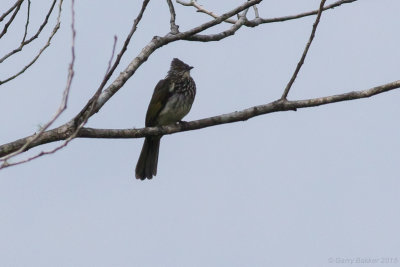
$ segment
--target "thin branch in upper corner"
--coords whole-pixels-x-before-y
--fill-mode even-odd
[[[35,34],[26,41],[29,42],[35,39],[39,36],[41,32],[47,24],[48,22],[48,20],[54,9],[55,5],[57,1],[58,0],[53,0],[53,1],[45,17],[45,18]]]
[[[19,11],[23,1],[19,1],[19,2],[16,7],[13,14],[12,15],[9,20],[5,25],[1,33],[0,34],[0,39],[6,34],[9,26],[11,25]]]
[[[19,0],[17,1],[16,1],[12,7],[11,7],[0,16],[0,22],[4,20],[3,19],[7,16],[20,4],[25,0]]]
[[[317,16],[317,17],[313,25],[312,31],[311,33],[308,41],[301,57],[293,74],[284,91],[282,95],[281,99],[286,99],[291,88],[303,64],[315,35],[315,33],[319,23],[323,9],[326,0],[322,0],[320,4],[319,10]]]
[[[291,20],[298,19],[318,14],[319,10],[315,10],[301,13],[298,14],[285,16],[272,18],[257,18],[246,22],[245,26],[251,27],[255,27],[261,24],[289,21]],[[323,8],[323,11],[336,8],[344,4],[347,4],[352,3],[357,1],[359,0],[339,0],[331,4],[327,5]]]
[[[3,163],[0,167],[1,168],[19,164],[26,162],[45,154],[49,154],[46,152],[42,152],[35,156],[31,158],[17,162],[13,163],[8,162],[9,159],[16,156],[25,151],[30,144],[38,139],[56,120],[63,112],[66,109],[73,78],[74,76],[75,50],[75,42],[76,34],[75,25],[75,21],[74,0],[71,0],[71,10],[72,16],[71,29],[72,33],[71,56],[71,61],[68,68],[68,75],[65,89],[64,89],[61,103],[56,112],[50,120],[42,127],[41,127],[40,131],[30,138],[26,142],[21,148],[14,152],[7,155],[7,156],[0,158],[0,161],[3,161]],[[57,25],[61,24],[60,23],[60,19],[62,0],[61,0],[59,8],[59,15],[57,21]]]
[[[246,25],[247,19],[247,13],[250,7],[254,6],[263,0],[255,1],[251,1],[249,0],[244,4],[240,6],[241,11],[235,12],[238,18],[232,26],[228,29],[218,33],[212,34],[192,34],[182,38],[183,40],[192,41],[209,42],[214,41],[218,41],[230,36],[234,35],[243,25]],[[217,18],[213,21],[206,23],[207,24],[213,23],[215,21],[220,20],[220,22],[226,21],[225,20],[230,17],[225,14]],[[205,24],[201,25],[204,26]]]
[[[59,13],[58,13],[56,25],[54,26],[53,30],[48,39],[45,45],[39,50],[38,54],[34,57],[32,61],[30,62],[25,66],[17,73],[9,77],[4,80],[0,80],[0,85],[1,85],[14,79],[25,72],[26,70],[34,64],[45,50],[50,46],[51,42],[52,39],[59,29],[60,27],[60,22],[62,7],[63,0],[60,0],[59,9]]]
[[[175,19],[176,21],[176,15],[175,11],[174,6],[171,0],[167,0],[168,6],[169,6],[170,16],[170,25],[171,33],[174,34],[178,33],[179,31],[179,27],[180,26],[176,25]]]
[[[263,18],[259,17],[258,7],[255,4],[253,7],[255,14],[255,19],[247,20],[244,26],[251,27],[255,27],[261,24],[280,22],[298,19],[309,16],[318,14],[318,10],[309,11],[293,15],[271,18]],[[202,6],[198,4],[196,0],[191,0],[188,2],[181,0],[176,0],[176,2],[184,6],[192,6],[196,8],[198,12],[206,14],[214,18],[218,18],[220,16],[213,12],[206,9]],[[329,9],[333,9],[342,5],[347,4],[358,1],[359,0],[339,0],[335,2],[324,7],[324,11]],[[228,19],[224,21],[235,25],[236,20],[232,19]]]
[[[27,40],[25,40],[26,36],[24,34],[24,38],[20,45],[15,49],[11,51],[5,55],[1,58],[0,59],[0,63],[1,63],[8,58],[18,52],[22,51],[23,48],[34,40],[38,38],[40,34],[47,24],[48,22],[48,20],[54,9],[57,0],[53,0],[53,1],[44,19],[44,20],[34,35],[32,36]],[[29,20],[29,14],[28,12],[28,16],[27,20]],[[27,31],[27,23],[26,26],[25,31]],[[30,0],[28,3],[29,7],[30,5]]]

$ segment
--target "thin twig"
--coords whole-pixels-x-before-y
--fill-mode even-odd
[[[110,77],[110,71],[112,66],[112,62],[114,58],[117,41],[117,36],[114,36],[114,40],[111,55],[109,60],[108,63],[107,69],[105,73],[104,77],[100,86],[96,92],[93,99],[94,103],[96,102],[104,86],[107,82]],[[82,118],[81,117],[82,121],[76,128],[75,126],[75,131],[68,137],[67,142],[71,141],[74,137],[75,138],[80,129],[86,124],[90,116],[87,115]],[[91,114],[92,111],[94,107],[94,105],[92,105],[88,110],[87,114]]]
[[[180,0],[176,0],[176,2],[184,6],[193,6],[193,4],[194,0],[189,0],[191,1],[187,2]]]
[[[311,33],[308,41],[301,57],[293,74],[284,91],[282,95],[281,99],[286,99],[289,92],[303,64],[315,35],[316,30],[318,26],[323,9],[324,3],[325,5],[326,0],[322,0],[320,4],[319,10],[315,21],[313,25],[312,31]]]
[[[64,94],[62,104],[56,114],[57,115],[43,127],[40,132],[32,136],[19,150],[0,159],[3,163],[0,167],[0,169],[24,163],[33,160],[42,156],[52,154],[68,145],[70,141],[74,139],[79,131],[86,123],[95,105],[90,105],[88,108],[88,113],[83,115],[79,124],[72,133],[67,136],[63,144],[49,151],[43,151],[31,157],[17,162],[9,163],[8,160],[24,151],[34,142],[41,137],[45,130],[58,118],[61,113],[65,110],[72,81],[74,74],[73,66],[75,61],[75,35],[76,33],[74,23],[75,12],[74,9],[74,0],[71,3],[72,21],[71,25],[72,35],[72,44],[71,48],[72,52],[72,58],[69,69],[69,74],[68,76],[66,90],[64,90]],[[120,61],[122,56],[126,50],[130,39],[135,31],[138,23],[140,20],[147,5],[150,0],[145,0],[142,9],[134,23],[134,25],[118,56],[116,61],[111,68],[111,64],[114,56],[117,39],[114,35],[114,42],[111,57],[109,61],[105,76],[93,99],[93,104],[96,102],[102,90]]]
[[[151,0],[144,0],[140,11],[138,15],[134,21],[131,29],[126,39],[125,40],[124,44],[117,56],[116,60],[111,68],[106,75],[99,88],[98,91],[102,91],[102,90],[112,75],[119,64],[123,56],[126,51],[131,39],[133,35],[136,31],[138,25],[142,18],[147,6],[150,1]]]
[[[174,35],[169,34],[169,33],[162,37],[154,36],[153,38],[130,63],[122,73],[115,79],[113,83],[108,86],[101,94],[95,106],[94,113],[101,109],[106,102],[116,93],[135,72],[149,57],[151,54],[159,48],[170,43],[180,40],[184,40],[190,36],[196,36],[197,33],[204,31],[210,28],[223,22],[228,18],[233,16],[250,7],[261,2],[263,0],[252,0],[243,4],[225,13],[219,17],[210,21],[193,28],[184,32],[180,32]]]
[[[66,137],[64,143],[48,151],[43,151],[33,156],[23,160],[11,163],[8,162],[9,157],[0,158],[0,161],[5,161],[0,167],[0,169],[8,167],[25,163],[40,157],[46,155],[52,154],[65,147],[76,137],[79,131],[84,125],[87,122],[85,121],[78,127],[77,127],[75,131],[67,137]],[[70,64],[68,73],[69,73],[67,81],[67,86],[64,92],[63,103],[64,101],[64,111],[66,106],[73,76],[74,76],[74,72],[73,67],[75,59],[75,53],[74,49],[75,37],[76,33],[74,25],[74,19],[75,13],[73,9],[72,11],[72,22],[71,26],[72,34],[72,59]],[[110,69],[114,54],[117,41],[117,37],[114,35],[114,42],[111,55],[106,72],[106,76]],[[72,9],[74,5],[74,0],[72,0]],[[35,137],[39,137],[38,133]],[[26,144],[31,145],[27,142]],[[37,140],[32,140],[35,141]]]
[[[185,38],[184,39],[184,40],[191,41],[208,42],[213,41],[218,41],[223,39],[229,36],[233,35],[245,24],[246,20],[247,20],[245,16],[241,16],[236,22],[233,26],[227,30],[220,32],[221,33],[203,35],[199,34],[189,36]]]
[[[197,1],[193,0],[190,0],[190,2],[180,1],[182,0],[176,0],[176,2],[182,5],[187,6],[192,6],[196,8],[197,10],[197,12],[206,14],[214,18],[216,18],[221,17],[215,13],[204,8],[203,7],[203,6],[198,4]],[[236,22],[236,20],[228,18],[224,21],[233,24],[237,23]]]
[[[20,46],[4,56],[0,59],[0,63],[1,63],[6,59],[12,55],[22,50],[23,47],[31,42],[38,37],[48,22],[48,20],[52,12],[57,1],[58,0],[53,0],[53,1],[48,12],[47,13],[43,22],[40,26],[36,33],[31,37],[27,40],[20,44]]]
[[[35,34],[27,40],[23,41],[18,48],[17,48],[5,55],[0,59],[0,63],[1,63],[8,58],[13,55],[22,50],[24,46],[25,46],[34,40],[39,37],[40,34],[44,28],[47,24],[50,16],[51,15],[57,0],[53,0],[48,12],[47,13],[43,22],[40,26]]]
[[[319,10],[315,10],[311,11],[305,12],[299,14],[280,17],[272,18],[257,18],[253,20],[250,20],[246,22],[245,26],[251,27],[255,27],[261,24],[266,24],[271,23],[288,21],[318,14]],[[344,4],[348,4],[359,0],[340,0],[324,7],[323,11],[336,8]]]
[[[316,10],[305,12],[299,14],[280,17],[272,18],[260,18],[258,14],[257,6],[254,6],[255,12],[255,19],[246,21],[245,26],[250,27],[255,27],[261,24],[273,23],[276,22],[282,22],[301,18],[309,16],[318,14],[318,10]],[[182,5],[187,6],[192,6],[196,8],[198,12],[206,14],[214,18],[220,17],[213,12],[206,9],[195,1],[194,0],[190,0],[190,2],[186,2],[181,0],[176,0],[176,2]],[[323,10],[333,9],[342,5],[354,2],[359,0],[339,0],[329,5],[325,6]],[[228,19],[224,21],[235,25],[236,20],[232,19]]]
[[[28,0],[27,11],[27,19],[26,21],[24,34],[23,38],[21,42],[21,46],[24,43],[27,35],[28,27],[30,19],[30,12],[31,2],[32,1]]]
[[[131,39],[137,28],[137,26],[141,20],[145,10],[150,0],[144,0],[140,11],[138,15],[134,21],[131,29],[126,39],[122,48],[117,56],[116,60],[111,68],[105,76],[99,87],[93,96],[84,107],[73,120],[75,127],[79,127],[83,121],[87,121],[88,118],[99,110],[94,108],[97,107],[97,102],[101,95],[102,90],[112,75],[119,64],[122,57],[127,49]]]
[[[25,0],[19,0],[17,1],[16,1],[14,5],[4,13],[0,16],[0,22],[4,20],[3,19],[15,9],[18,5],[23,4],[21,3]]]
[[[75,129],[72,135],[70,136],[75,137],[80,128],[81,128],[86,124],[92,113],[95,106],[95,104],[99,97],[102,90],[109,79],[111,77],[112,73],[111,65],[114,57],[117,40],[117,36],[114,36],[114,41],[111,55],[106,72],[100,86],[99,87],[94,95],[91,99],[87,104],[86,107],[87,107],[81,115],[76,117],[75,125]]]
[[[256,4],[255,6],[254,4],[253,9],[255,14],[255,18],[259,18],[259,12]]]
[[[176,15],[175,11],[174,6],[171,0],[167,0],[168,6],[169,6],[170,16],[170,24],[171,34],[175,34],[179,32],[179,26],[175,24]]]
[[[38,54],[34,57],[32,61],[25,66],[17,73],[4,80],[0,81],[0,85],[10,81],[14,79],[26,71],[29,67],[33,65],[41,55],[46,49],[46,48],[50,46],[51,42],[52,39],[57,32],[60,27],[60,24],[61,8],[63,1],[64,0],[60,0],[59,8],[59,12],[57,18],[57,22],[45,45],[39,50]]]
[[[42,127],[39,132],[34,135],[33,138],[29,139],[20,149],[6,156],[7,157],[0,158],[1,161],[3,161],[3,165],[8,165],[7,160],[25,151],[28,146],[33,142],[39,138],[43,132],[44,132],[50,127],[66,108],[70,89],[72,81],[74,74],[74,68],[73,70],[75,59],[75,36],[76,34],[74,26],[74,11],[73,7],[74,3],[74,0],[72,0],[72,21],[71,25],[72,31],[72,43],[71,47],[72,57],[71,63],[69,65],[67,83],[65,88],[63,92],[63,97],[60,105],[58,109],[51,119]],[[57,25],[61,24],[60,23],[60,17],[63,0],[60,0],[59,9],[59,15],[57,19]],[[49,39],[48,43],[51,41]]]
[[[46,15],[44,20],[40,26],[35,34],[30,38],[25,42],[29,42],[35,39],[39,36],[41,32],[47,24],[50,16],[51,15],[57,1],[58,0],[53,0],[53,1],[49,9],[49,10]]]
[[[246,17],[248,12],[249,8],[245,9],[242,13],[243,14],[237,14],[238,19],[240,19],[242,17]],[[247,0],[249,1],[251,0]]]
[[[0,34],[0,40],[7,32],[8,28],[11,24],[15,18],[19,11],[22,3],[24,1],[20,1],[16,7],[14,11],[14,12],[9,20],[5,25],[2,32]]]
[[[114,35],[114,40],[112,50],[111,56],[108,62],[108,66],[106,71],[105,74],[105,78],[106,76],[109,72],[111,68],[111,65],[114,57],[117,41],[118,39],[116,35]]]

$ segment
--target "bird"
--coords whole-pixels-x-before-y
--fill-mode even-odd
[[[189,113],[195,98],[196,92],[196,85],[190,74],[192,67],[177,58],[173,58],[168,72],[165,78],[159,81],[155,88],[146,113],[145,126],[148,127],[161,126],[179,122]],[[157,136],[146,136],[144,142],[135,170],[135,177],[140,180],[151,179],[157,174],[157,170],[160,141],[162,135]]]

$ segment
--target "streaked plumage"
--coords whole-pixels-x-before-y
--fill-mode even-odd
[[[176,58],[171,61],[171,66],[165,79],[159,81],[155,88],[147,111],[145,127],[166,125],[180,121],[187,115],[190,110],[194,100],[196,92],[196,86],[194,81],[190,76],[190,71],[193,67],[188,65]],[[156,136],[152,137],[146,137],[135,171],[136,178],[143,180],[147,178],[150,179],[157,174],[157,169],[159,149],[160,140],[162,136]]]

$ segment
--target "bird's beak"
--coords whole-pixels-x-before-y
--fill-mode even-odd
[[[190,70],[194,68],[193,66],[190,66],[189,69]]]

